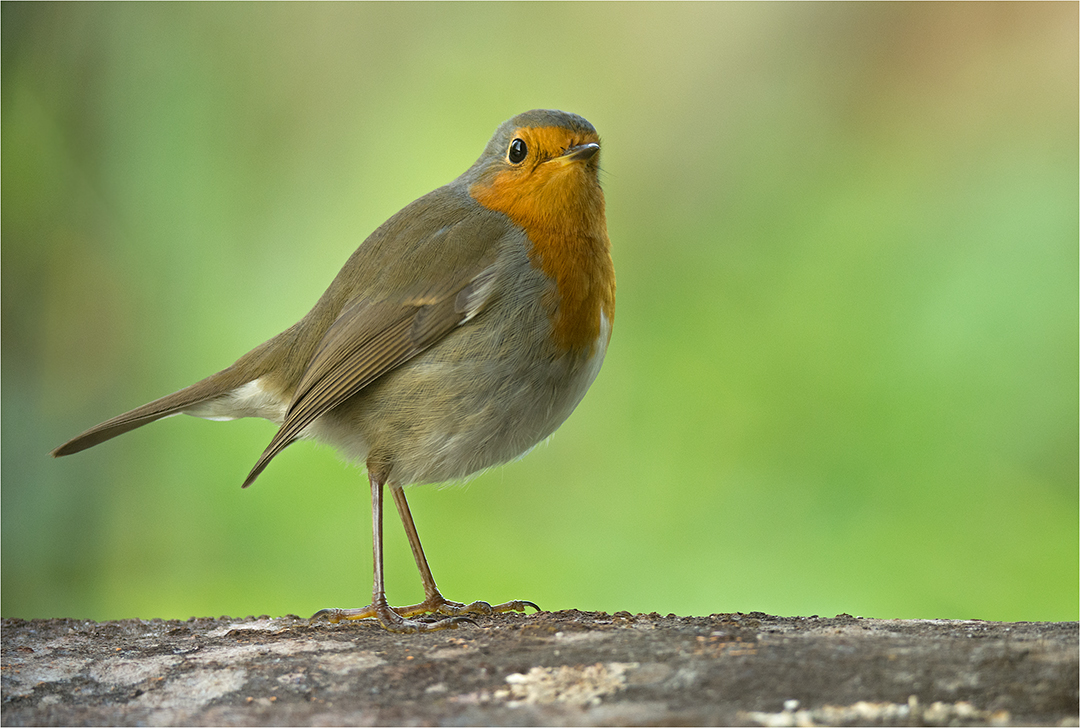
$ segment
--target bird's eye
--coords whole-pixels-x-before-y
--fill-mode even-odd
[[[510,145],[508,153],[508,159],[511,163],[516,164],[520,163],[526,158],[528,151],[527,146],[523,140],[519,138],[515,138]]]

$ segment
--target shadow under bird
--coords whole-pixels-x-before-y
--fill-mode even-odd
[[[554,432],[576,407],[601,368],[614,319],[615,279],[599,178],[599,138],[591,123],[573,113],[533,109],[499,126],[476,163],[454,181],[412,202],[375,230],[350,258],[311,311],[295,325],[244,355],[233,365],[190,386],[101,423],[55,449],[52,456],[70,455],[168,415],[183,414],[216,419],[261,417],[281,425],[242,485],[248,487],[276,455],[296,440],[312,438],[334,446],[345,458],[366,464],[372,499],[374,580],[371,604],[358,609],[325,609],[314,615],[332,620],[374,618],[393,632],[425,632],[473,621],[467,615],[538,608],[529,601],[457,603],[443,598],[432,577],[402,487],[458,479],[519,457]],[[424,602],[391,609],[385,596],[382,545],[383,486],[388,486],[406,533],[424,586]]]

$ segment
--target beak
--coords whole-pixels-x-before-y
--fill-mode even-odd
[[[566,152],[553,160],[565,164],[582,161],[586,161],[592,158],[599,150],[599,144],[595,143],[586,143],[569,148]]]

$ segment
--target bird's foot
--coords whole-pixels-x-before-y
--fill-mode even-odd
[[[447,629],[455,629],[462,623],[477,624],[466,616],[454,615],[441,619],[430,618],[408,619],[416,613],[403,616],[402,610],[391,608],[384,600],[380,603],[375,603],[359,609],[323,609],[311,617],[311,621],[325,618],[332,623],[337,623],[343,620],[355,620],[369,618],[375,618],[384,629],[393,633],[408,634],[437,631]]]
[[[496,605],[481,601],[465,604],[448,600],[437,593],[421,603],[409,606],[390,608],[384,600],[356,609],[323,609],[312,616],[311,620],[326,619],[332,623],[337,623],[343,620],[355,620],[375,617],[383,628],[396,633],[411,633],[435,631],[445,629],[455,629],[462,623],[477,624],[466,615],[472,614],[487,615],[512,611],[524,612],[527,606],[539,611],[539,607],[531,601],[515,600]],[[432,617],[412,618],[421,615],[444,615],[443,620]]]
[[[539,612],[540,608],[534,602],[523,600],[515,600],[495,605],[482,601],[475,601],[469,604],[465,604],[448,600],[437,592],[420,604],[398,609],[403,616],[410,617],[419,614],[431,613],[452,616],[471,614],[489,615],[512,611],[524,612],[528,606]]]

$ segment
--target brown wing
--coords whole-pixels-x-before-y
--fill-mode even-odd
[[[327,331],[299,383],[284,422],[245,480],[243,487],[250,485],[274,456],[297,439],[301,432],[321,415],[337,406],[383,375],[425,350],[477,313],[490,298],[494,268],[488,267],[471,276],[442,285],[431,286],[399,301],[357,301],[347,307]]]

